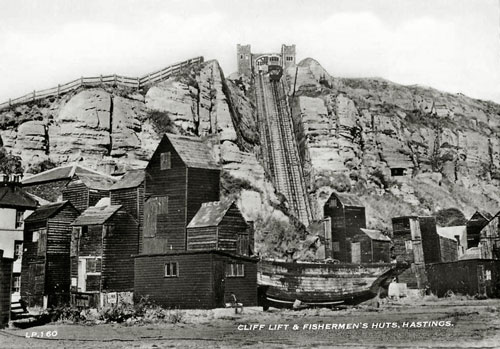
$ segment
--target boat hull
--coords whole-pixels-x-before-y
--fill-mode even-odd
[[[314,307],[335,307],[342,304],[356,304],[375,297],[382,289],[387,288],[392,279],[406,269],[407,265],[382,263],[377,264],[317,263],[293,263],[261,260],[258,265],[259,303],[265,308],[270,306],[279,307],[307,306]]]

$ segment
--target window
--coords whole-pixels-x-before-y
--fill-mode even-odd
[[[176,262],[169,262],[165,263],[165,277],[177,277],[179,276],[178,271],[178,263]]]
[[[391,168],[391,176],[402,176],[406,175],[406,169],[404,168]]]
[[[293,57],[291,56],[287,56],[286,59],[286,61],[293,61]]]
[[[22,259],[23,251],[23,245],[22,241],[15,240],[14,251],[14,260],[20,260]]]
[[[244,277],[244,265],[242,264],[226,264],[226,277]]]
[[[332,246],[333,244],[333,252],[339,252],[340,250],[340,245],[338,241],[333,241]]]
[[[21,280],[21,276],[15,276],[13,277],[12,292],[14,293],[18,293],[20,292]]]
[[[16,222],[15,227],[18,228],[22,227],[23,226],[24,216],[25,211],[23,210],[16,210]]]
[[[99,258],[87,258],[86,261],[86,274],[97,274],[101,273],[101,259]]]
[[[408,251],[413,249],[413,245],[411,240],[409,241],[405,241],[405,245],[406,251]]]
[[[243,59],[244,57],[244,55],[242,53],[240,56],[240,59]]]
[[[47,231],[44,227],[44,229],[39,229],[38,232],[39,236],[38,243],[38,249],[37,254],[40,256],[46,255],[45,254],[47,247]]]
[[[279,58],[274,56],[272,57],[270,57],[269,60],[273,62],[275,62],[279,61]]]
[[[161,170],[166,170],[171,168],[171,153],[169,152],[165,152],[167,153],[161,153],[160,156],[160,166]]]

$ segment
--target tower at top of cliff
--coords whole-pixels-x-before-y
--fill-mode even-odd
[[[296,64],[296,49],[295,45],[288,45],[282,44],[280,53],[251,53],[251,45],[245,45],[237,44],[237,53],[238,73],[241,75],[250,76],[254,72],[265,66],[272,65],[277,65],[285,69]]]

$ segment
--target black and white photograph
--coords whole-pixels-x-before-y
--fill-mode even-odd
[[[500,0],[0,0],[0,348],[263,348],[500,348]]]

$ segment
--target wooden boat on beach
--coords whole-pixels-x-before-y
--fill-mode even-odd
[[[284,308],[301,307],[333,307],[345,304],[356,304],[375,297],[381,289],[388,288],[389,283],[399,274],[409,267],[408,264],[381,263],[365,264],[336,263],[318,262],[314,263],[304,262],[286,262],[267,260],[261,260],[258,264],[259,303],[265,309],[271,306]]]

